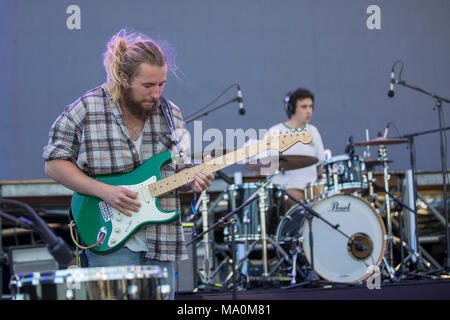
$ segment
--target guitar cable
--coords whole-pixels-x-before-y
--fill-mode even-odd
[[[105,233],[103,232],[101,232],[98,239],[96,243],[90,246],[83,246],[79,244],[77,240],[76,240],[73,232],[73,228],[76,227],[75,223],[72,219],[69,224],[70,232],[70,233],[72,240],[77,247],[77,249],[79,248],[85,250],[87,250],[97,246],[101,244],[103,241],[105,237]],[[78,233],[77,231],[77,237],[76,237],[78,240]]]

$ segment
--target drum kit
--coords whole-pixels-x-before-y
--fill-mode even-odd
[[[326,282],[344,284],[359,284],[368,279],[380,266],[392,280],[395,276],[393,256],[393,245],[392,220],[389,193],[389,181],[388,164],[393,161],[388,159],[386,146],[405,143],[408,139],[391,139],[380,137],[375,139],[354,143],[358,147],[378,146],[379,151],[377,160],[369,159],[365,160],[352,152],[327,159],[323,164],[322,179],[308,184],[304,190],[304,200],[298,201],[288,194],[285,187],[271,183],[272,176],[280,172],[303,168],[317,163],[319,159],[309,156],[280,154],[278,170],[264,182],[242,183],[229,184],[227,191],[229,209],[235,210],[241,208],[232,215],[234,222],[223,229],[224,242],[229,245],[234,240],[236,244],[237,253],[233,271],[226,277],[225,284],[235,272],[248,284],[254,282],[290,281],[291,285],[296,285],[299,280],[308,281],[321,278]],[[381,214],[375,205],[375,189],[374,169],[378,166],[383,166],[383,178],[385,203],[384,207],[385,215]],[[267,167],[271,160],[263,159],[260,163],[245,165],[246,169],[258,172],[263,166]],[[296,203],[288,208],[286,204],[290,197]],[[209,210],[204,202],[205,214]]]

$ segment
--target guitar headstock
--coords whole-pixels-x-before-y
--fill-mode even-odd
[[[304,131],[293,131],[270,135],[267,139],[267,149],[277,150],[282,153],[297,143],[300,142],[304,144],[309,144],[312,140],[312,134],[308,131],[302,130]]]

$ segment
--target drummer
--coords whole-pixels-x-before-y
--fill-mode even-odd
[[[314,94],[308,90],[303,88],[299,88],[294,91],[287,94],[285,98],[285,109],[288,119],[271,127],[268,134],[290,131],[297,131],[308,130],[312,135],[312,142],[308,144],[298,143],[293,146],[283,153],[283,155],[297,155],[312,156],[318,158],[318,163],[304,168],[284,171],[273,178],[272,183],[282,185],[286,187],[288,193],[298,200],[305,199],[304,192],[305,186],[309,183],[317,181],[322,175],[322,165],[325,158],[323,143],[318,129],[310,123],[314,109]],[[288,203],[293,205],[293,202]]]

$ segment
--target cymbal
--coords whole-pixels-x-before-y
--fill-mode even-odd
[[[233,151],[225,148],[218,148],[216,149],[212,149],[206,150],[192,154],[191,157],[193,159],[202,160],[208,155],[210,155],[212,159],[224,155]]]
[[[359,146],[357,147],[364,146],[385,145],[399,144],[408,142],[408,139],[402,138],[389,138],[377,137],[377,138],[367,141],[365,141],[355,142],[355,146]]]
[[[374,166],[384,165],[384,162],[388,163],[392,163],[394,161],[392,160],[388,160],[382,161],[384,160],[371,159],[367,159],[369,160],[365,160],[364,162],[366,166],[366,167],[371,168],[376,167]]]
[[[244,167],[245,169],[256,172],[262,169],[272,168],[272,164],[277,165],[277,166],[274,170],[282,169],[287,170],[291,170],[303,168],[310,166],[318,162],[318,158],[312,156],[296,155],[282,155],[278,156],[275,156],[263,158],[258,160],[256,164],[246,164]]]

